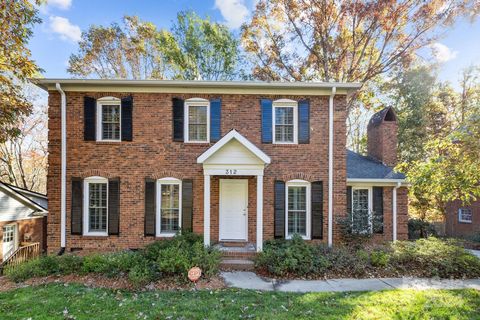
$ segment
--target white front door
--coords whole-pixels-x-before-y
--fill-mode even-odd
[[[2,248],[3,256],[3,260],[5,260],[11,255],[12,255],[17,248],[16,241],[17,243],[17,229],[15,224],[11,224],[3,226],[3,243]]]
[[[248,179],[220,179],[219,216],[219,236],[220,240],[241,241],[247,241],[248,217]]]

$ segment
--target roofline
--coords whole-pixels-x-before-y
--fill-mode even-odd
[[[29,203],[40,212],[43,213],[47,213],[49,209],[45,208],[36,202],[30,199],[18,191],[14,189],[8,185],[2,182],[0,182],[0,188],[2,187],[8,192],[12,193],[12,194],[17,196],[23,201],[27,203]]]
[[[33,78],[29,80],[39,87],[47,91],[54,90],[57,83],[61,85],[63,90],[68,91],[112,91],[112,89],[116,91],[149,92],[154,92],[187,93],[192,91],[202,93],[234,93],[267,94],[271,92],[283,92],[295,94],[329,95],[333,87],[340,91],[340,94],[345,94],[357,90],[361,87],[361,83],[321,82],[271,82],[249,81],[201,81],[169,80],[137,80],[115,79],[76,79],[54,78]]]
[[[34,196],[40,197],[46,199],[47,199],[47,196],[44,194],[37,192],[33,191],[23,188],[10,184],[3,182],[2,183],[13,189],[17,189],[21,190],[18,192],[24,192],[30,194],[31,194]]]
[[[388,179],[368,178],[347,178],[347,184],[350,183],[370,183],[381,184],[396,185],[399,183],[403,186],[407,186],[411,185],[405,180],[407,179]]]

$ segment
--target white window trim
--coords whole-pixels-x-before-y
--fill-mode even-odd
[[[108,196],[109,192],[108,179],[101,177],[96,176],[92,177],[84,178],[83,194],[83,236],[108,236],[108,214],[109,210],[108,205]],[[107,211],[106,228],[106,232],[90,232],[89,229],[89,183],[106,183],[107,187]]]
[[[199,98],[186,99],[184,105],[184,143],[209,143],[210,141],[210,101],[205,99]],[[189,140],[189,106],[207,106],[207,127],[206,140]]]
[[[272,144],[298,144],[298,102],[293,100],[287,99],[274,100],[272,106]],[[275,126],[276,128],[275,109],[278,107],[290,107],[294,109],[294,116],[293,120],[294,128],[294,142],[286,142],[276,141],[276,131]]]
[[[161,229],[161,185],[179,185],[179,229],[181,229],[182,225],[182,181],[178,179],[170,177],[166,177],[168,178],[157,179],[156,196],[156,204],[157,202],[156,209],[156,237],[173,237],[177,233],[167,232],[162,232]]]
[[[98,141],[113,142],[117,142],[121,141],[122,129],[122,114],[121,101],[119,98],[111,97],[104,97],[97,100],[96,113],[96,140]],[[102,111],[103,105],[118,105],[120,112],[120,133],[118,139],[102,139],[102,134],[103,130],[102,125]]]
[[[458,211],[458,221],[461,223],[467,223],[471,224],[473,219],[473,210],[470,208],[459,208]],[[461,211],[465,209],[470,210],[471,214],[472,220],[466,220],[462,219],[462,216]]]
[[[292,186],[297,186],[306,187],[306,235],[301,237],[305,240],[311,240],[311,183],[307,181],[301,180],[292,180],[285,183],[285,189],[285,231],[286,239],[291,239],[293,235],[289,235],[288,230],[288,188]]]
[[[369,229],[369,233],[367,234],[373,234],[373,187],[369,186],[359,186],[355,187],[352,187],[352,192],[351,196],[352,202],[352,219],[351,223],[353,228],[353,191],[356,190],[363,190],[367,189],[368,191],[368,209]]]

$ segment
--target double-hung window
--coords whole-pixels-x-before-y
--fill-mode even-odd
[[[352,214],[351,218],[352,226],[352,232],[356,234],[368,234],[372,233],[372,189],[370,188],[352,187]]]
[[[298,143],[298,123],[297,119],[298,115],[298,104],[296,101],[285,99],[273,101],[273,113],[272,117],[273,119],[273,143],[282,144],[294,144]]]
[[[466,223],[472,223],[472,209],[470,208],[460,208],[458,214],[458,216],[459,222]]]
[[[158,205],[157,214],[157,236],[173,236],[180,230],[181,224],[181,181],[174,178],[166,178],[158,180],[157,191],[157,201]]]
[[[101,177],[91,177],[84,180],[84,235],[90,235],[107,236],[108,234],[107,230],[108,218],[108,180]]]
[[[97,100],[97,141],[121,141],[121,103],[120,99],[112,97],[105,97]]]
[[[295,233],[301,236],[305,239],[310,239],[310,218],[311,214],[310,210],[310,185],[308,182],[300,180],[294,180],[287,182],[286,187],[286,232],[287,238],[291,238]]]
[[[210,103],[208,100],[197,98],[192,99],[185,100],[185,142],[209,142],[210,130]]]

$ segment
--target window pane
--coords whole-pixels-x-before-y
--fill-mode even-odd
[[[352,195],[352,226],[353,232],[363,234],[370,233],[370,216],[368,198],[369,189],[354,189]]]
[[[280,142],[294,142],[294,111],[293,107],[275,107],[275,141]]]
[[[307,212],[306,201],[306,193],[307,188],[304,186],[289,186],[288,189],[288,235],[298,234],[306,236],[306,216]]]
[[[190,111],[188,116],[189,120],[189,141],[207,141],[207,110],[208,110],[207,106],[189,106],[188,110]]]
[[[120,140],[120,105],[102,105],[102,139],[107,140]]]
[[[471,222],[472,220],[472,210],[467,208],[464,208],[460,209],[460,220],[463,222]]]
[[[89,232],[106,232],[107,222],[107,183],[89,183]]]
[[[161,226],[160,228],[161,232],[172,233],[176,233],[179,229],[179,218],[180,184],[161,184]]]

